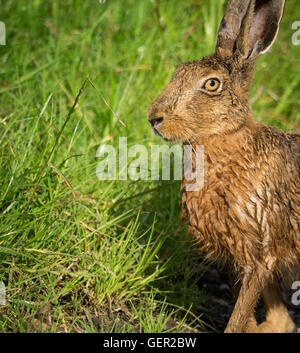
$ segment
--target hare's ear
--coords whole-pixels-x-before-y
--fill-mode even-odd
[[[257,56],[266,52],[271,47],[275,40],[279,29],[279,25],[283,12],[285,0],[229,0],[228,6],[220,28],[216,53],[222,58],[235,55],[240,59],[245,59],[251,56]]]
[[[228,0],[228,2],[225,14],[221,22],[219,30],[218,35],[216,50],[216,54],[223,59],[233,56],[235,50],[236,44],[237,39],[239,35],[242,23],[248,9],[251,0]]]

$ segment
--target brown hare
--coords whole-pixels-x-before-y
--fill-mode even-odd
[[[178,66],[171,81],[149,108],[148,119],[155,132],[168,141],[180,141],[195,148],[196,144],[204,147],[204,187],[199,191],[186,191],[187,180],[182,179],[182,218],[186,220],[195,242],[208,257],[222,262],[230,269],[236,303],[225,332],[294,332],[296,328],[282,300],[279,284],[293,278],[300,263],[300,135],[284,132],[253,120],[248,101],[248,95],[258,57],[269,49],[275,40],[284,8],[284,0],[229,0],[225,15],[219,28],[216,50],[214,54],[201,60],[184,63]],[[254,316],[254,309],[261,293],[264,300],[267,320],[258,326]]]

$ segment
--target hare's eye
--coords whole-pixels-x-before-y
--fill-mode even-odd
[[[213,78],[206,80],[206,82],[204,84],[203,88],[208,91],[212,92],[217,91],[220,86],[220,84],[221,84],[219,80],[215,78]]]

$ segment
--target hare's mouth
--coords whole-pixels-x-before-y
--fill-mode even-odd
[[[155,134],[156,135],[164,139],[165,141],[170,142],[173,140],[168,138],[167,138],[163,135],[155,128],[153,128],[153,130]]]
[[[170,141],[170,139],[166,138],[160,131],[159,133],[158,127],[163,123],[164,117],[161,116],[157,117],[155,116],[150,119],[148,117],[148,120],[151,125],[153,132],[154,130],[155,135],[159,136],[165,140],[166,141]]]
[[[152,128],[155,134],[156,135],[161,137],[164,138],[162,134],[154,127]]]

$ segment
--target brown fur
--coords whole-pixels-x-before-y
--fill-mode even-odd
[[[171,81],[149,109],[148,118],[157,134],[168,140],[181,141],[185,144],[204,146],[204,166],[205,170],[204,187],[199,191],[186,191],[187,180],[182,180],[182,217],[187,223],[196,245],[211,258],[219,260],[232,269],[232,274],[235,279],[234,291],[238,293],[235,308],[225,332],[292,332],[295,327],[282,301],[278,285],[279,278],[288,274],[290,278],[300,263],[300,136],[288,133],[254,121],[248,102],[248,95],[258,56],[267,50],[275,40],[284,4],[283,0],[230,0],[220,28],[216,53],[199,61],[193,61],[179,65]],[[257,327],[253,314],[258,298],[262,293],[266,309],[266,322]],[[222,86],[215,92],[206,91],[203,84],[210,78],[218,79]]]

